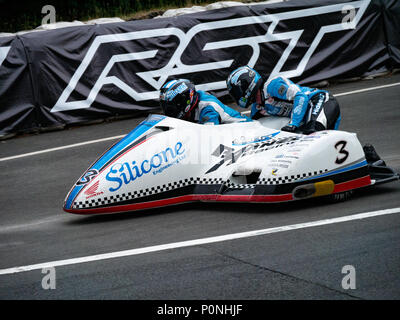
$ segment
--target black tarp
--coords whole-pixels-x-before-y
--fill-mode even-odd
[[[388,53],[390,57],[393,69],[400,66],[400,0],[380,0],[381,8],[379,9],[383,12],[384,30],[385,34],[387,43],[387,47]]]
[[[389,70],[400,67],[400,42],[399,21],[400,3],[396,0],[372,0],[352,1],[330,0],[295,0],[286,2],[245,6],[238,6],[168,18],[63,28],[49,31],[33,32],[12,37],[0,38],[0,60],[7,53],[0,67],[0,135],[37,129],[55,127],[126,115],[133,115],[158,109],[158,90],[167,77],[190,78],[199,88],[225,95],[225,79],[232,70],[241,65],[249,64],[265,76],[283,75],[301,83],[313,83],[323,80],[357,77],[384,69]]]

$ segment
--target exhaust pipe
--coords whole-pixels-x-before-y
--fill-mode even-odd
[[[332,180],[326,180],[324,181],[308,184],[297,186],[292,192],[293,198],[297,200],[302,199],[306,199],[308,198],[321,196],[328,195],[333,193],[335,184]]]

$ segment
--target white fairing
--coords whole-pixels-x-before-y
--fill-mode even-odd
[[[141,141],[111,161],[98,172],[70,202],[70,209],[89,209],[121,202],[143,198],[176,190],[187,185],[224,185],[230,188],[254,188],[260,185],[271,185],[284,184],[313,179],[351,167],[365,162],[363,149],[354,133],[327,130],[306,136],[280,131],[281,127],[288,123],[289,119],[280,117],[266,117],[258,121],[228,124],[215,126],[205,126],[162,116],[158,123],[149,125],[149,129],[136,137],[134,141]],[[259,173],[257,180],[249,183],[246,177],[255,172]],[[217,195],[220,191],[217,187],[212,192]]]

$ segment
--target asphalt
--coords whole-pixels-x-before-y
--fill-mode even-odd
[[[42,285],[43,273],[39,270],[0,275],[0,299],[266,299],[400,299],[400,214],[392,214],[376,217],[234,240],[125,257],[56,267],[56,290],[43,290]],[[202,203],[188,204],[155,210],[98,216],[77,216],[63,212],[62,203],[71,186],[86,168],[115,141],[101,142],[0,162],[0,269],[79,257],[247,231],[314,221],[385,209],[400,207],[400,181],[357,192],[349,201],[333,204],[321,199],[316,199],[277,205]],[[372,143],[388,164],[400,173],[400,85],[338,97],[342,113],[341,129],[357,133],[361,143]],[[144,118],[133,118],[124,120],[5,140],[0,142],[0,158],[97,139],[126,134]],[[400,74],[387,77],[335,85],[328,89],[334,94],[400,82]],[[341,269],[346,265],[353,265],[356,271],[356,289],[343,289],[341,284],[344,276]]]

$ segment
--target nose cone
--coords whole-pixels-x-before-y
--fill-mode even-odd
[[[70,213],[76,213],[81,214],[111,212],[107,208],[110,200],[106,198],[106,186],[102,172],[108,168],[112,163],[138,146],[146,140],[145,134],[161,121],[165,119],[165,116],[155,115],[151,115],[141,123],[133,130],[104,153],[81,177],[71,189],[64,201],[63,210]]]
[[[64,201],[63,210],[70,213],[80,213],[77,211],[80,211],[79,204],[79,199],[78,195],[80,194],[84,187],[83,185],[75,185],[71,190]]]
[[[63,209],[67,212],[72,213],[90,213],[95,209],[101,206],[105,205],[104,197],[104,193],[100,187],[100,180],[96,179],[95,180],[85,185],[75,185],[71,191],[68,195],[65,200]]]

